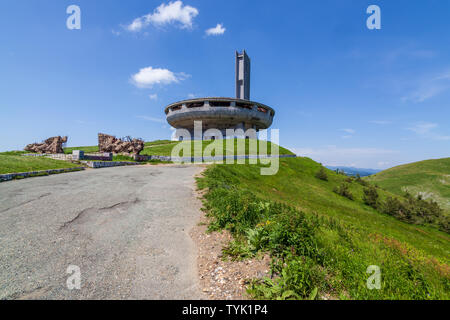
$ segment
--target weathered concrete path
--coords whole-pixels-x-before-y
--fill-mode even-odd
[[[198,201],[194,196],[194,176],[203,169],[198,166],[173,166],[141,166],[101,169],[0,183],[0,299],[203,299],[202,293],[198,289],[195,246],[188,233],[190,228],[196,224],[200,214]],[[79,266],[81,273],[81,290],[67,290],[66,280],[71,275],[65,272],[70,265]]]

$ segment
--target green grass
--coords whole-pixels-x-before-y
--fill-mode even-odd
[[[345,299],[450,299],[449,236],[433,227],[408,224],[365,205],[363,201],[363,185],[354,181],[349,183],[349,189],[354,197],[353,201],[333,192],[334,188],[340,185],[349,178],[327,170],[328,182],[315,177],[321,165],[307,158],[280,159],[280,170],[275,176],[260,176],[260,165],[214,165],[209,167],[198,181],[199,188],[206,188],[205,207],[211,219],[210,230],[229,229],[234,236],[234,241],[223,251],[231,258],[244,259],[257,255],[261,252],[269,252],[273,258],[272,270],[275,278],[253,282],[249,287],[249,294],[254,298],[278,299],[283,298],[307,299],[328,296]],[[370,290],[365,286],[369,275],[365,272],[370,265],[380,266],[382,274],[382,290]],[[387,191],[378,189],[381,201],[392,195]]]
[[[98,146],[83,146],[81,147],[70,147],[64,148],[64,153],[67,154],[73,154],[71,153],[75,150],[80,150],[85,152],[86,153],[95,153],[99,152],[99,150]]]
[[[144,155],[171,156],[172,150],[174,147],[180,144],[191,148],[191,156],[195,155],[194,154],[194,141],[188,141],[182,142],[166,140],[155,140],[157,141],[146,142],[144,150],[139,154]],[[250,140],[246,139],[234,139],[234,151],[236,155],[249,154],[249,148]],[[71,154],[75,150],[81,150],[87,153],[95,153],[99,151],[98,146],[86,146],[82,147],[72,147],[64,148],[64,152],[67,154]],[[212,152],[212,155],[221,155],[226,154],[226,140],[223,140],[223,145],[222,149],[216,152]],[[206,148],[211,145],[215,141],[201,141],[202,151],[205,151]],[[245,152],[238,152],[237,149],[238,143],[244,143],[245,148]],[[279,154],[293,154],[292,152],[284,148],[280,147]],[[272,143],[268,142],[267,147],[267,154],[271,154],[271,144]],[[259,153],[259,144],[257,147]],[[183,156],[182,152],[179,156]]]
[[[426,198],[432,198],[437,202],[448,212],[450,212],[450,158],[444,158],[442,159],[428,160],[399,166],[385,170],[381,172],[366,178],[370,182],[375,183],[384,189],[388,190],[395,194],[402,195],[407,191],[414,195],[422,194]]]
[[[163,145],[166,144],[170,144],[177,143],[177,141],[167,140],[154,140],[156,141],[146,142],[145,144],[146,148],[148,146]]]
[[[115,155],[114,154],[112,162],[113,161],[119,161],[132,162],[136,162],[132,157],[121,155]]]
[[[17,173],[21,173],[25,172],[46,170],[53,169],[58,169],[78,167],[80,166],[66,161],[56,160],[43,157],[28,157],[17,155],[10,155],[0,154],[0,174]]]
[[[191,156],[195,155],[194,154],[194,148],[195,142],[191,141],[186,141],[182,142],[175,142],[167,143],[163,145],[151,147],[147,147],[139,154],[144,155],[149,155],[170,156],[174,147],[179,145],[189,147],[191,148]],[[250,139],[234,139],[233,147],[235,155],[249,154]],[[203,153],[208,147],[212,148],[214,142],[215,144],[219,143],[219,139],[215,141],[196,141],[201,143],[202,149]],[[223,144],[222,148],[211,153],[213,155],[226,155],[226,140],[222,140]],[[292,152],[284,148],[280,147],[279,150],[279,154],[293,154]],[[244,147],[243,152],[238,152],[237,148],[239,143],[243,143]],[[271,154],[271,144],[269,141],[267,144],[267,152],[263,154]],[[259,152],[259,145],[257,145],[257,152]],[[179,156],[183,156],[182,152]]]
[[[5,155],[12,156],[16,155],[31,154],[31,152],[25,151],[8,151],[6,152],[1,152],[0,155]]]

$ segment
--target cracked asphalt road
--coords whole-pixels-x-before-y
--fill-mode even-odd
[[[188,233],[200,218],[199,202],[194,195],[194,176],[202,171],[202,166],[138,166],[90,170],[0,183],[0,299],[204,299],[199,287],[196,267],[196,248]],[[71,265],[79,266],[81,273],[81,290],[71,290],[67,289],[66,280],[72,275],[67,273],[67,268]]]

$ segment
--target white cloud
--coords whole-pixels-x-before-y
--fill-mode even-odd
[[[157,94],[150,94],[149,97],[151,100],[157,100],[158,96]]]
[[[93,122],[82,120],[75,120],[76,123],[82,125],[91,125],[95,123]]]
[[[402,97],[402,101],[405,102],[411,101],[412,102],[419,103],[434,97],[450,89],[450,71],[430,78],[424,79],[413,85],[416,87],[406,95]]]
[[[353,129],[347,128],[343,129],[340,130],[343,131],[349,134],[353,134],[357,132]]]
[[[347,128],[341,129],[339,130],[344,132],[348,134],[345,135],[342,135],[341,138],[344,139],[349,139],[353,137],[353,135],[357,132],[354,129]]]
[[[162,123],[164,124],[167,122],[164,119],[153,117],[148,116],[144,116],[140,115],[142,116],[137,116],[137,118],[144,120],[158,123]]]
[[[395,153],[395,151],[386,149],[372,148],[339,148],[333,145],[330,145],[325,147],[316,149],[312,148],[294,148],[297,154],[304,156],[312,156],[331,155],[342,156],[346,155],[353,156],[359,155],[366,156],[370,156]]]
[[[392,123],[391,121],[381,120],[372,120],[374,121],[369,121],[370,123],[380,125],[387,125]]]
[[[442,135],[438,133],[437,133],[433,130],[439,127],[439,125],[438,124],[429,122],[418,122],[420,123],[416,123],[414,126],[407,128],[407,129],[414,132],[419,136],[423,138],[426,138],[434,140],[442,141],[446,141],[450,140],[450,136]]]
[[[205,31],[208,36],[212,35],[216,36],[217,35],[221,35],[225,33],[226,29],[226,28],[223,27],[223,24],[217,24],[216,27],[208,29]]]
[[[183,1],[174,1],[167,4],[162,3],[161,5],[154,10],[154,12],[135,19],[132,23],[124,27],[129,31],[134,32],[138,32],[140,31],[149,25],[152,24],[156,26],[162,26],[168,24],[175,24],[184,29],[188,28],[192,28],[193,20],[199,13],[198,9],[195,8],[188,5],[183,5]]]
[[[408,128],[410,130],[416,133],[421,135],[429,133],[430,131],[431,130],[439,126],[435,123],[425,122],[421,122],[416,124],[412,127]]]
[[[196,98],[196,95],[192,93],[189,93],[188,96],[189,99],[193,99]]]
[[[437,54],[435,51],[424,49],[419,49],[413,48],[409,46],[405,46],[383,53],[383,61],[386,63],[393,63],[399,60],[403,60],[407,59],[411,60],[424,59],[430,59],[434,58]]]
[[[152,88],[156,84],[165,85],[173,83],[177,83],[182,80],[184,80],[190,76],[184,73],[175,73],[167,69],[155,68],[151,67],[141,68],[138,73],[134,74],[131,78],[131,82],[136,86],[140,88]]]
[[[327,165],[338,166],[348,166],[370,168],[376,168],[385,167],[387,163],[392,163],[392,159],[387,159],[399,153],[393,150],[376,148],[341,148],[333,145],[316,148],[290,148],[290,150],[294,151],[297,155],[311,158],[316,161],[320,162]]]

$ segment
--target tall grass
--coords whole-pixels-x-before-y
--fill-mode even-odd
[[[250,296],[257,299],[318,299],[327,297],[341,299],[448,299],[450,291],[450,272],[448,264],[449,240],[448,236],[434,228],[416,226],[399,221],[364,204],[364,186],[356,182],[348,184],[355,200],[348,199],[333,193],[333,189],[345,182],[346,177],[327,170],[328,182],[314,177],[321,166],[307,158],[282,159],[279,173],[274,176],[259,176],[259,166],[243,165],[215,165],[207,169],[203,177],[198,179],[198,186],[206,191],[204,204],[211,221],[210,230],[228,229],[235,239],[224,249],[224,253],[233,259],[246,259],[267,251],[272,257],[272,278],[254,280],[248,288]],[[382,285],[380,290],[369,290],[366,283],[370,275],[366,272],[369,265],[378,265],[381,269]],[[384,199],[392,195],[380,190],[380,198]]]

